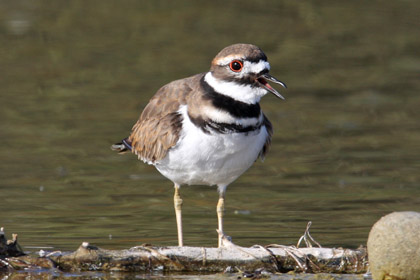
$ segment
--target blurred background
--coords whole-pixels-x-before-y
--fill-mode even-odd
[[[288,90],[278,88],[285,97],[285,102],[267,94],[260,105],[273,124],[275,133],[271,150],[264,163],[258,162],[227,189],[225,231],[239,245],[295,244],[304,231],[308,221],[312,221],[311,235],[325,247],[356,247],[365,244],[371,226],[382,216],[393,211],[420,210],[420,5],[418,1],[261,1],[0,1],[0,224],[9,233],[18,233],[25,250],[35,251],[44,246],[64,250],[75,250],[83,240],[108,249],[120,249],[147,243],[158,245],[177,245],[172,183],[133,155],[117,155],[109,149],[110,145],[126,137],[147,102],[159,88],[168,82],[208,70],[212,59],[222,48],[234,43],[250,43],[260,46],[269,58],[272,75],[288,84]],[[192,246],[217,246],[216,188],[204,186],[182,187],[185,244]]]

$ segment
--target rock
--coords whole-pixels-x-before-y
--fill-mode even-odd
[[[416,212],[395,212],[382,217],[379,221],[375,223],[370,232],[367,244],[370,269],[373,280],[393,279],[416,280],[420,279],[420,213]]]

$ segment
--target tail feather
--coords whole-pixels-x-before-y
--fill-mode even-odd
[[[111,149],[120,153],[124,153],[127,152],[132,151],[131,141],[127,138],[125,138],[119,143],[113,144],[111,147]]]

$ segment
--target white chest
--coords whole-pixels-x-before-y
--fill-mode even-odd
[[[226,186],[236,179],[252,165],[257,158],[265,142],[268,135],[266,128],[263,125],[260,129],[246,133],[206,133],[191,122],[186,111],[186,107],[180,110],[183,115],[183,127],[179,141],[169,152],[165,158],[155,164],[156,168],[166,177],[179,185],[186,184],[211,185]]]

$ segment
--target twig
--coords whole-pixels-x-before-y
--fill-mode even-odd
[[[310,234],[309,229],[311,227],[312,223],[313,222],[309,221],[306,227],[306,229],[304,233],[300,238],[297,243],[296,248],[300,248],[299,247],[303,239],[305,242],[307,247],[311,248],[313,247],[311,243],[311,241],[315,243],[319,248],[322,248],[322,246],[315,240],[314,239]]]

